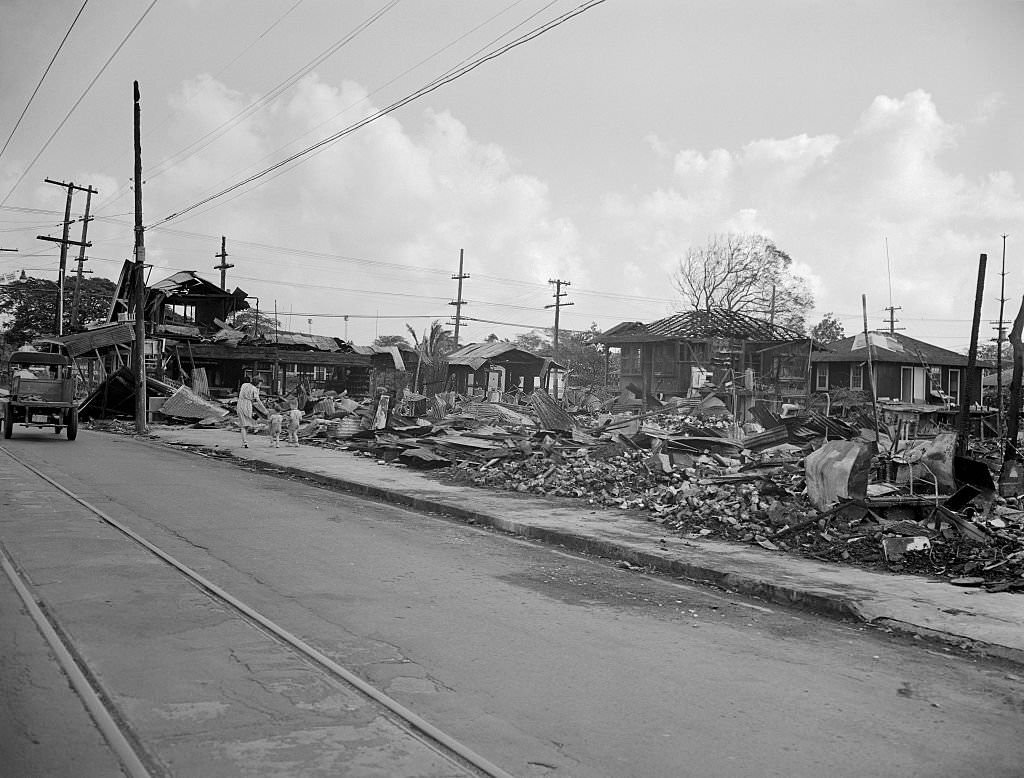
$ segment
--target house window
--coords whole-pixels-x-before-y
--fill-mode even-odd
[[[829,386],[829,366],[826,364],[818,364],[816,372],[816,390],[821,391],[827,391]]]
[[[960,377],[961,371],[958,369],[950,369],[948,377],[948,394],[953,404],[957,406],[960,402]]]
[[[901,387],[900,400],[907,403],[918,402],[924,402],[926,399],[926,373],[924,367],[913,367],[903,366],[901,369]]]
[[[640,374],[640,345],[631,345],[629,346],[622,346],[620,354],[620,369],[623,374],[627,374],[636,375]]]
[[[329,368],[326,366],[316,365],[313,369],[313,381],[327,381]]]
[[[850,389],[858,391],[863,390],[863,367],[861,363],[856,363],[851,365],[850,370]]]

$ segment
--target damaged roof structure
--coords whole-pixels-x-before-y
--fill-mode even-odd
[[[546,387],[552,371],[565,370],[562,366],[549,357],[541,356],[508,342],[498,342],[469,344],[447,355],[448,375],[455,391],[464,394],[478,388],[488,391],[506,392],[518,388],[528,392],[541,387]]]
[[[685,311],[647,324],[637,321],[623,322],[600,334],[595,340],[607,347],[620,349],[620,390],[631,391],[649,404],[670,397],[691,397],[718,391],[739,418],[760,400],[780,405],[786,402],[801,402],[807,399],[808,359],[811,349],[819,347],[811,339],[791,329],[744,314],[722,309]]]

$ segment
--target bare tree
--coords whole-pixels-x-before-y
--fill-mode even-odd
[[[685,304],[695,310],[726,310],[766,319],[803,331],[805,327],[805,315],[814,302],[806,281],[792,272],[792,258],[762,234],[729,234],[712,236],[704,246],[690,248],[674,274],[673,281]]]

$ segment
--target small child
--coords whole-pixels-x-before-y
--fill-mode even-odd
[[[304,413],[298,409],[296,400],[292,398],[289,402],[289,409],[287,413],[287,427],[289,446],[299,447],[298,435],[299,427]]]
[[[279,443],[282,431],[284,417],[275,406],[273,413],[269,417],[269,437],[270,435],[269,445],[275,447],[279,447]]]

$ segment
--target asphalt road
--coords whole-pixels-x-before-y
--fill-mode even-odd
[[[525,776],[1018,776],[1024,755],[1024,672],[1011,666],[951,654],[941,649],[895,640],[859,625],[847,625],[620,568],[611,560],[586,559],[458,523],[378,504],[127,438],[84,431],[74,444],[47,432],[20,429],[2,446],[59,479],[80,495],[510,773]],[[139,630],[146,626],[146,613],[138,613]]]

